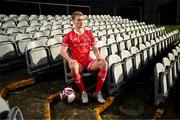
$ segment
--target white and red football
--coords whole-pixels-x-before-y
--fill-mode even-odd
[[[60,93],[60,97],[61,101],[65,102],[66,103],[72,103],[75,99],[75,93],[73,89],[69,87],[67,87],[63,89]]]

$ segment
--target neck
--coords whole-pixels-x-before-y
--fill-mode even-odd
[[[80,34],[82,34],[84,32],[84,28],[75,28],[76,32]]]

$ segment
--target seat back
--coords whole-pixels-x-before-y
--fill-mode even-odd
[[[60,51],[62,40],[57,38],[51,38],[47,40],[46,45],[49,49],[51,58],[51,63],[54,64],[58,64],[62,63],[62,57],[60,55]]]
[[[155,86],[155,105],[159,105],[161,103],[165,101],[165,97],[169,96],[168,95],[168,91],[167,80],[167,71],[166,73],[165,68],[163,64],[161,63],[157,63],[154,70]]]
[[[107,84],[108,93],[111,95],[119,89],[119,88],[122,84],[124,80],[124,74],[123,67],[123,63],[120,57],[120,56],[113,54],[115,55],[110,55],[107,57],[108,67],[109,65],[108,69],[109,67],[108,71]]]
[[[31,42],[27,45],[27,46],[25,50],[25,54],[27,66],[28,71],[30,74],[34,73],[38,73],[38,71],[41,71],[49,68],[49,64],[50,62],[49,57],[50,59],[48,50],[46,46],[45,47],[43,43],[43,46],[42,43],[38,41],[33,41]]]
[[[120,54],[121,56],[121,57],[124,62],[125,70],[125,74],[128,76],[126,77],[130,77],[133,73],[134,69],[133,68],[133,62],[131,53],[127,50],[123,50],[123,52],[122,50]]]

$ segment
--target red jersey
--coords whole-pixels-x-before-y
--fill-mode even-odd
[[[89,55],[90,51],[90,47],[95,44],[95,39],[91,31],[87,30],[83,30],[85,31],[81,34],[76,33],[73,28],[73,30],[66,34],[66,35],[63,40],[63,44],[61,45],[66,46],[70,49],[71,55],[72,58],[75,59],[82,64],[85,63],[87,63],[87,61],[90,57]]]

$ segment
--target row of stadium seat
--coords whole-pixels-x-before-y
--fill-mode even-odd
[[[0,45],[2,50],[1,51],[1,59],[0,61],[5,61],[9,62],[9,61],[5,59],[7,59],[16,58],[25,54],[24,53],[25,48],[30,41],[34,41],[35,40],[40,41],[44,43],[47,39],[51,39],[50,38],[47,34],[49,33],[49,31],[45,31],[43,32],[36,32],[32,34],[18,34],[14,37],[12,36],[8,36],[0,35]],[[144,34],[144,36],[139,33],[137,33],[137,36],[142,37],[143,37],[147,36],[147,39],[149,34],[157,33],[157,35],[155,34],[154,37],[156,36],[160,36],[158,35],[166,33],[164,32],[160,32],[165,30],[163,29],[158,29],[153,32],[152,32],[153,30],[151,27],[152,31],[151,31],[147,32],[147,34]],[[61,40],[62,40],[63,36],[60,30],[53,30],[55,31],[51,31],[50,35],[52,35],[52,37],[56,37]],[[107,36],[109,37],[116,36],[117,41],[121,41],[124,40],[120,38],[121,33],[120,33],[114,34],[113,32],[115,31],[110,31],[111,35]],[[102,40],[107,38],[108,39],[104,32],[103,31],[99,31],[98,34],[99,36],[101,40],[102,37]],[[135,36],[131,36],[137,41],[138,41],[138,38],[136,38],[136,34],[133,35]],[[97,41],[98,39],[96,35]],[[122,33],[122,34],[126,34],[124,33]],[[108,34],[108,29],[107,32]],[[102,36],[99,35],[104,35]],[[109,41],[108,44],[110,43]],[[150,35],[152,36],[154,35]],[[115,41],[114,39],[113,41]],[[16,60],[18,59],[14,59]],[[9,54],[11,55],[8,55]]]
[[[39,41],[33,41],[29,43],[25,49],[25,55],[27,67],[28,73],[31,75],[44,73],[45,71],[52,70],[54,70],[50,68],[55,68],[53,67],[58,66],[62,63],[62,59],[59,54],[60,52],[61,43],[60,39],[54,38],[52,39],[48,39],[45,44]]]
[[[134,56],[137,62],[138,63],[133,64],[135,68],[135,69],[139,69],[140,65],[141,67],[143,66],[153,59],[153,57],[158,56],[156,55],[160,53],[164,50],[167,49],[170,44],[177,39],[179,34],[178,31],[175,31],[168,34],[162,35],[158,37],[162,37],[160,41],[159,38],[156,41],[152,40],[151,39],[151,43],[149,42],[138,44],[137,47],[127,43],[128,40],[132,41],[129,39],[125,40],[123,38],[119,40],[113,40],[113,42],[109,42],[109,44],[106,44],[104,41],[100,40],[96,43],[103,58],[107,60],[107,57],[110,55],[115,55],[113,54],[120,55],[129,55],[129,51],[131,55],[132,54],[138,54],[138,56]],[[69,72],[67,64],[65,60],[64,62],[65,78],[68,84],[71,79],[71,75]],[[90,54],[90,56],[95,59],[96,59],[96,57],[91,49]],[[86,76],[92,75],[92,73],[83,73],[84,78]],[[139,54],[142,52],[142,55]],[[140,63],[141,60],[141,65]],[[111,39],[113,39],[112,37]],[[159,48],[160,46],[160,50]],[[128,52],[125,52],[126,51]]]
[[[162,62],[160,62],[156,63],[156,65],[154,69],[155,91],[155,101],[154,103],[156,106],[161,104],[165,102],[169,94],[169,92],[173,87],[176,81],[179,77],[180,71],[180,44],[176,46],[174,47],[176,48],[172,49],[172,52],[168,53],[167,57],[163,57]]]
[[[177,34],[179,36],[179,32],[176,34],[171,35],[173,36],[169,36],[161,41],[158,41],[154,44],[146,48],[140,50],[135,46],[130,48],[130,50],[123,50],[119,53],[121,54],[116,54],[108,55],[107,59],[109,66],[109,74],[107,80],[107,87],[108,92],[110,95],[117,91],[124,83],[125,83],[134,76],[135,76],[150,63],[150,62],[158,58],[156,57],[164,52],[162,51],[166,51],[166,49],[172,46],[174,42],[175,42],[180,39],[174,39]],[[161,43],[167,43],[165,42],[169,41],[169,45],[168,43],[166,47],[159,47],[163,44]],[[103,54],[102,52],[101,54]]]
[[[46,23],[46,25],[40,25],[39,23],[35,22],[33,22],[31,26],[27,25],[23,22],[22,21],[21,27],[16,27],[14,26],[15,22],[13,25],[12,21],[9,21],[9,22],[2,25],[5,26],[0,29],[0,34],[9,35],[15,35],[19,33],[30,33],[42,31],[46,31],[47,30],[52,31],[58,29],[63,33],[65,34],[68,32],[64,33],[64,30],[69,28],[69,29],[73,27],[73,25],[69,24],[64,24],[56,22],[55,25],[52,25],[52,23]],[[156,28],[152,25],[147,25],[149,26],[143,25],[137,25],[127,26],[130,24],[123,24],[119,23],[115,24],[116,23],[110,23],[112,24],[96,25],[87,25],[86,28],[91,30],[96,33],[95,34],[101,30],[107,30],[107,34],[109,34],[111,33],[108,33],[108,29],[115,29],[114,31],[116,33],[124,30],[124,31],[129,33],[127,34],[131,34],[128,32],[137,30],[146,29],[143,31],[146,31],[149,27],[149,29],[154,28]],[[118,29],[116,30],[115,28],[116,28]]]
[[[2,49],[1,52],[1,61],[9,61],[6,59],[14,60],[14,59],[14,57],[16,61],[19,55],[20,56],[24,55],[24,50],[28,43],[34,40],[41,42],[41,45],[46,43],[47,40],[50,40],[55,38],[52,38],[48,39],[48,37],[38,32],[37,33],[31,34],[19,34],[15,36],[15,40],[13,40],[13,38],[9,36],[0,36],[1,40],[2,40],[0,43]],[[137,38],[135,34],[134,37],[131,41],[131,38],[127,35],[123,34],[123,36],[124,38],[121,37],[120,33],[116,34],[112,34],[109,36],[110,38],[109,40],[107,37],[108,41],[106,44],[109,44],[109,48],[112,50],[109,53],[115,54],[113,53],[120,53],[118,52],[124,49],[128,49],[132,46],[135,40],[137,44],[134,45],[137,46],[142,43],[142,41],[146,41],[145,40],[141,40],[142,38],[140,37],[145,37],[144,39],[147,37],[148,38],[149,34],[153,34],[153,33],[148,32],[150,33],[148,34],[147,32],[147,34],[143,36],[140,34]],[[165,29],[160,29],[156,32],[155,30],[154,38],[155,36],[157,37],[160,35],[165,33],[164,30]],[[56,39],[59,39],[61,43],[62,37],[61,35],[60,35],[55,36],[57,37]],[[155,41],[151,41],[152,44]],[[133,40],[134,40],[132,43],[130,42]],[[116,36],[117,37],[112,37],[112,36]],[[138,41],[141,41],[141,42],[138,43]],[[103,41],[103,38],[102,40],[99,41]],[[33,35],[34,37],[34,38],[32,37]],[[107,36],[102,36],[105,37]],[[147,42],[146,44],[148,44]],[[11,59],[12,57],[13,59]],[[4,66],[3,64],[2,66]]]

